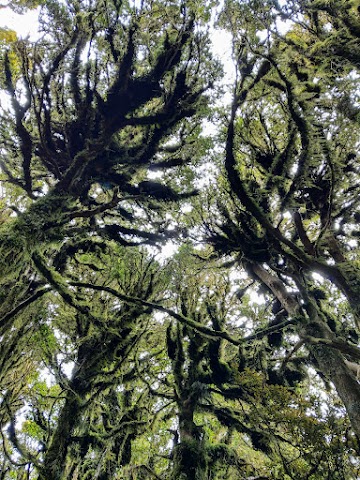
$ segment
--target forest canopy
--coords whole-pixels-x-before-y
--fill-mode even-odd
[[[360,474],[360,260],[359,254],[360,174],[358,155],[360,124],[360,2],[333,0],[276,1],[236,0],[44,1],[10,1],[0,5],[24,14],[35,7],[39,12],[39,39],[21,38],[10,29],[0,29],[0,480],[58,480],[85,479],[230,480],[356,480]],[[211,41],[216,31],[231,38],[231,58],[218,58]],[[236,72],[228,85],[226,69]],[[164,255],[166,245],[174,253]]]

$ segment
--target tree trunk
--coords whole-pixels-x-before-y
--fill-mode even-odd
[[[308,344],[307,347],[314,357],[318,365],[319,370],[333,383],[339,396],[343,403],[348,414],[352,426],[359,440],[360,440],[360,385],[352,371],[347,365],[342,354],[337,349],[320,344]],[[306,334],[320,338],[329,338],[329,328],[319,320],[309,325],[305,330]]]
[[[326,324],[318,314],[317,309],[315,305],[309,304],[307,310],[310,320],[303,320],[308,322],[299,333],[312,338],[316,343],[307,342],[306,345],[308,349],[313,355],[316,361],[318,369],[333,383],[339,396],[343,403],[347,412],[352,426],[360,441],[360,385],[357,380],[352,371],[347,365],[343,356],[338,350],[316,342],[316,339],[320,339],[333,340],[334,335]],[[289,294],[280,279],[267,271],[259,265],[253,264],[253,270],[258,278],[266,284],[280,302],[283,307],[290,315],[294,316],[299,314],[299,305],[294,296]]]
[[[201,431],[195,423],[193,419],[194,411],[193,404],[194,400],[190,398],[179,402],[180,411],[179,418],[180,443],[174,448],[174,465],[171,480],[205,480],[208,478],[207,471],[207,458],[206,449]]]
[[[80,348],[77,361],[79,367],[74,369],[73,377],[68,387],[65,403],[61,411],[58,419],[56,428],[53,434],[48,448],[45,454],[43,464],[39,474],[38,480],[61,480],[65,471],[66,461],[69,446],[72,442],[73,431],[79,424],[81,418],[82,406],[82,402],[92,386],[88,379],[90,375],[91,367],[91,350],[88,345],[83,344]]]
[[[39,474],[38,480],[60,480],[64,471],[67,452],[71,442],[71,438],[74,427],[77,425],[80,417],[81,408],[78,396],[73,392],[69,392],[67,399],[59,417],[56,430],[54,434],[50,445],[45,455],[43,466]]]

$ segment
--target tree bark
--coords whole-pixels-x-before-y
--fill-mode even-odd
[[[178,403],[180,411],[179,414],[179,421],[180,443],[174,448],[174,465],[171,480],[205,480],[208,478],[207,471],[207,465],[206,448],[199,428],[194,421],[194,399],[183,397]]]
[[[71,440],[72,433],[74,428],[78,423],[81,411],[79,400],[75,392],[69,392],[67,399],[59,417],[56,430],[53,436],[50,446],[45,455],[42,469],[39,473],[38,480],[61,480],[65,467],[66,456]]]
[[[349,417],[352,426],[359,440],[360,440],[360,386],[352,370],[347,364],[342,354],[336,349],[320,344],[307,344],[307,347],[314,357],[318,365],[319,370],[333,383],[338,394],[344,405]],[[317,321],[308,325],[305,329],[306,334],[322,338],[328,338],[331,336],[327,325],[320,321]]]
[[[304,318],[304,322],[298,325],[300,336],[304,336],[308,350],[311,352],[315,360],[315,365],[333,384],[346,409],[352,426],[360,441],[360,385],[353,373],[353,369],[348,366],[342,354],[336,349],[320,343],[315,343],[317,338],[331,341],[334,335],[327,325],[320,317],[317,312],[315,305],[309,304],[307,308],[309,319]],[[259,265],[252,264],[252,269],[257,276],[272,292],[280,302],[283,308],[292,316],[299,315],[300,309],[300,305],[293,295],[288,293],[282,281]],[[312,337],[315,341],[314,343],[306,341],[306,337]]]

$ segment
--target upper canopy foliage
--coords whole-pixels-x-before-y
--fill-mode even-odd
[[[161,479],[182,480],[229,479],[354,479],[359,477],[360,399],[358,220],[359,204],[358,136],[359,132],[358,80],[360,15],[357,2],[327,2],[225,1],[217,18],[217,1],[101,1],[61,2],[41,1],[39,41],[20,40],[5,30],[0,33],[1,136],[0,299],[0,375],[1,479]],[[231,35],[236,74],[230,107],[214,105],[221,94],[221,66],[212,56],[209,29],[214,21]],[[181,246],[168,260],[154,254],[169,238]],[[33,8],[34,2],[11,2],[13,8]],[[220,134],[206,137],[209,120]]]

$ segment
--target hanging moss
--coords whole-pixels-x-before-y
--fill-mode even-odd
[[[65,213],[68,213],[71,203],[69,197],[60,197],[49,194],[36,202],[25,212],[13,220],[1,226],[0,231],[0,252],[1,272],[0,274],[3,279],[10,275],[15,279],[19,271],[30,259],[35,250],[41,248],[44,243],[48,244],[55,241],[58,241],[64,237],[63,229],[65,220]]]
[[[16,232],[23,236],[26,240],[29,251],[44,242],[50,242],[56,240],[62,239],[64,235],[62,231],[66,219],[65,215],[69,212],[71,204],[71,198],[65,195],[61,196],[49,194],[39,200],[35,203],[23,214],[19,217],[16,228]]]
[[[9,224],[3,225],[0,230],[0,247],[1,277],[5,279],[10,273],[13,278],[17,278],[18,273],[24,263],[29,260],[29,254],[26,248],[26,240],[24,236],[18,234],[16,222],[13,222]]]

